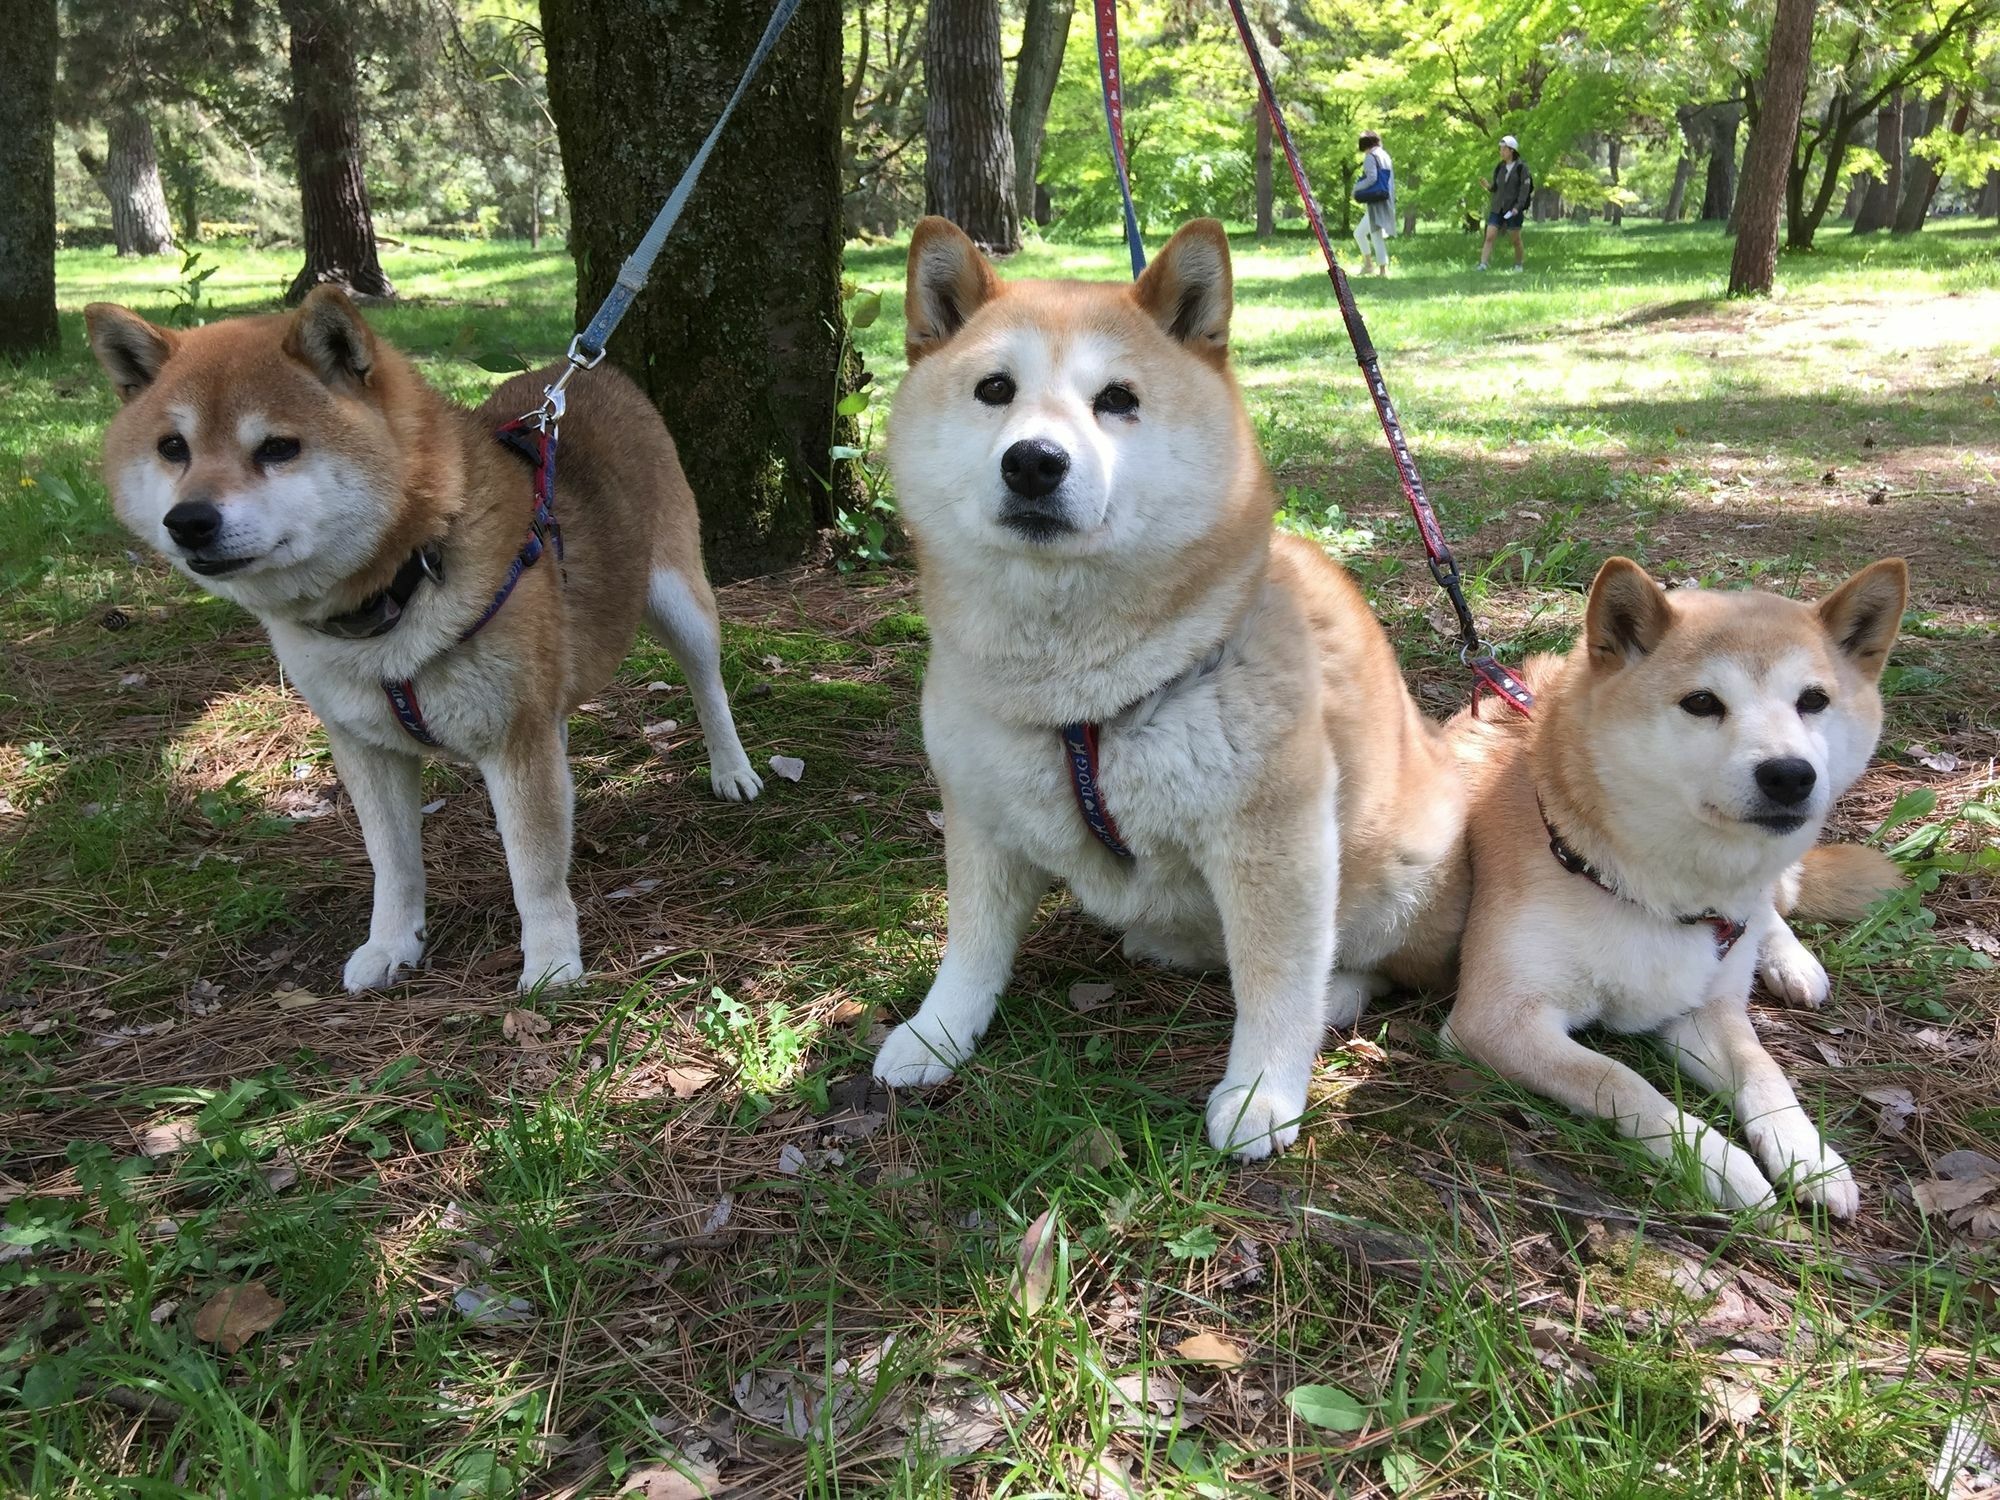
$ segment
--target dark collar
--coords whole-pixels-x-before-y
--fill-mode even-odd
[[[387,633],[399,623],[410,601],[426,578],[438,583],[443,581],[441,544],[433,541],[414,551],[399,569],[387,588],[371,596],[355,609],[317,623],[314,628],[332,637],[348,640],[370,639]]]
[[[1549,838],[1549,849],[1556,861],[1569,873],[1580,876],[1613,897],[1635,905],[1640,904],[1627,895],[1593,866],[1563,838],[1550,819],[1538,789],[1536,795],[1538,811]],[[1747,923],[1725,916],[1711,908],[1699,913],[1677,915],[1676,920],[1684,926],[1706,925],[1713,933],[1718,959],[1726,956],[1747,932]]]

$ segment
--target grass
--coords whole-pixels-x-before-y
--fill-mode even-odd
[[[650,642],[575,724],[579,895],[594,983],[575,994],[512,996],[514,922],[478,780],[448,767],[429,772],[433,968],[389,996],[336,997],[339,961],[366,925],[367,865],[319,733],[248,620],[131,553],[105,512],[94,449],[112,400],[80,350],[80,306],[109,297],[164,315],[179,269],[63,256],[64,355],[0,375],[0,990],[6,1135],[0,1178],[0,1489],[32,1495],[679,1495],[668,1461],[751,1495],[1919,1496],[1955,1419],[1995,1434],[1995,1246],[1920,1215],[1908,1194],[1943,1154],[1996,1139],[1992,619],[2000,517],[2000,262],[1992,230],[1944,224],[1908,241],[1830,238],[1765,304],[1723,303],[1724,247],[1704,229],[1537,232],[1527,276],[1472,278],[1470,240],[1434,233],[1401,243],[1396,277],[1359,288],[1388,376],[1489,628],[1515,652],[1566,640],[1592,568],[1619,550],[1674,578],[1814,592],[1879,553],[1911,557],[1917,593],[1895,664],[1882,763],[1849,801],[1843,832],[1879,835],[1918,876],[1912,892],[1851,929],[1808,934],[1836,977],[1825,1013],[1759,1009],[1763,1030],[1865,1185],[1859,1223],[1731,1221],[1605,1132],[1438,1055],[1439,997],[1398,997],[1324,1058],[1306,1139],[1280,1164],[1233,1169],[1202,1145],[1199,1103],[1227,1045],[1227,991],[1125,966],[1112,940],[1052,896],[980,1061],[938,1097],[888,1100],[865,1080],[873,1043],[921,995],[942,945],[944,872],[915,711],[925,636],[905,570],[808,571],[726,589],[727,674],[752,755],[798,754],[807,771],[746,810],[709,802],[680,676]],[[1342,553],[1369,587],[1427,704],[1445,712],[1464,686],[1307,241],[1237,242],[1236,361],[1293,526]],[[473,396],[512,351],[550,357],[569,336],[573,285],[562,251],[448,244],[388,256],[405,301],[371,316],[447,390]],[[853,248],[848,274],[886,299],[860,346],[887,393],[900,372],[900,247]],[[269,307],[290,261],[232,250],[202,292],[216,314]],[[255,1280],[283,1313],[232,1353],[200,1335],[215,1296]],[[1115,243],[1035,246],[1008,273],[1120,275]],[[1077,981],[1114,984],[1109,1005],[1070,1004]]]

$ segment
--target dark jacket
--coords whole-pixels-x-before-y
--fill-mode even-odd
[[[1503,161],[1496,166],[1492,176],[1493,185],[1489,201],[1488,214],[1504,215],[1515,211],[1524,219],[1528,211],[1532,194],[1532,178],[1524,163],[1518,157],[1512,162]]]

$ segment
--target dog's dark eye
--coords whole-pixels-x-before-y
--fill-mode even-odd
[[[984,378],[975,387],[975,396],[981,403],[991,406],[1003,406],[1011,403],[1016,393],[1016,385],[1008,375],[996,374]]]
[[[1797,711],[1803,715],[1818,714],[1830,706],[1830,696],[1822,689],[1815,686],[1807,689],[1801,693],[1796,704]]]
[[[1095,398],[1093,404],[1094,411],[1101,415],[1131,415],[1137,412],[1139,402],[1135,394],[1128,386],[1115,382],[1106,386]]]
[[[169,463],[183,464],[189,461],[190,451],[186,441],[179,433],[169,433],[158,440],[157,449],[160,456]]]
[[[1726,707],[1714,693],[1704,690],[1700,690],[1684,696],[1679,702],[1679,706],[1690,715],[1701,718],[1723,718]]]
[[[297,457],[301,450],[301,442],[296,438],[272,436],[263,440],[254,451],[253,458],[258,465],[266,465],[284,463]]]

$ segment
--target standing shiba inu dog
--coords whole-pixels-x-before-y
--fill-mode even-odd
[[[1500,717],[1453,725],[1468,768],[1473,887],[1450,1035],[1457,1045],[1508,1078],[1579,1111],[1605,1117],[1663,1159],[1685,1150],[1712,1196],[1729,1208],[1770,1207],[1773,1180],[1845,1217],[1857,1211],[1859,1193],[1846,1163],[1824,1142],[1750,1022],[1746,1003],[1761,950],[1765,983],[1787,998],[1816,1003],[1826,995],[1826,974],[1779,917],[1781,903],[1826,917],[1855,916],[1900,878],[1883,855],[1855,846],[1814,847],[1831,804],[1865,768],[1882,724],[1878,679],[1897,634],[1908,589],[1905,564],[1893,558],[1868,567],[1815,606],[1754,592],[1662,591],[1637,565],[1618,557],[1601,569],[1590,593],[1584,634],[1568,657],[1531,661],[1526,673],[1538,696],[1532,724]],[[1635,1072],[1571,1039],[1571,1031],[1595,1022],[1620,1032],[1657,1034],[1691,1079],[1731,1098],[1756,1158],[1681,1110]]]
[[[1295,1140],[1325,1026],[1351,1024],[1378,978],[1434,979],[1447,963],[1463,911],[1462,786],[1450,751],[1407,693],[1387,638],[1351,578],[1306,541],[1273,538],[1274,493],[1227,361],[1232,292],[1227,239],[1212,220],[1186,225],[1135,284],[1002,283],[962,232],[935,217],[918,225],[909,254],[906,308],[911,369],[895,400],[889,448],[902,512],[916,545],[932,645],[923,698],[925,740],[944,803],[949,914],[946,955],[922,1007],[885,1041],[874,1072],[893,1087],[946,1080],[987,1028],[1025,929],[1052,874],[1096,917],[1124,931],[1130,956],[1229,970],[1238,1014],[1227,1069],[1207,1104],[1207,1132],[1215,1147],[1258,1158]]]
[[[627,378],[605,367],[576,377],[560,443],[559,541],[535,526],[531,467],[494,437],[497,425],[535,408],[552,371],[510,379],[476,413],[449,404],[372,332],[343,293],[322,287],[293,315],[245,317],[182,333],[155,327],[125,309],[100,303],[86,309],[91,345],[125,404],[105,434],[105,476],[120,520],[199,584],[257,615],[285,668],[326,727],[337,771],[358,813],[375,878],[370,934],[343,970],[350,993],[383,986],[421,957],[426,939],[419,786],[424,743],[477,764],[488,782],[522,924],[522,988],[582,978],[576,910],[567,886],[573,812],[565,716],[612,676],[645,613],[686,673],[711,755],[711,786],[720,797],[744,801],[762,789],[735,731],[720,675],[718,619],[701,560],[696,510],[669,434],[651,405]]]

